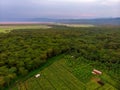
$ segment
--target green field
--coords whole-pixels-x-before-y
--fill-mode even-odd
[[[82,71],[84,76],[80,78],[84,78],[86,76],[84,72],[88,72],[89,75],[90,73],[92,77],[87,77],[90,79],[86,82],[85,82],[81,80],[76,77],[75,76],[72,71],[71,66],[70,68],[67,62],[69,62],[69,58],[68,60],[65,55],[64,57],[56,58],[58,60],[56,61],[52,64],[46,68],[45,68],[39,72],[37,73],[40,73],[40,77],[39,78],[35,78],[34,76],[22,82],[16,83],[16,86],[15,86],[9,90],[118,90],[113,86],[115,85],[112,85],[110,81],[114,82],[107,74],[103,73],[100,78],[105,78],[103,79],[102,79],[104,83],[104,85],[102,86],[98,83],[97,82],[95,79],[100,77],[92,75],[90,70],[94,69],[93,68],[87,64],[86,65],[82,63],[79,65],[79,69],[81,69],[81,73]],[[87,71],[84,71],[85,70]]]

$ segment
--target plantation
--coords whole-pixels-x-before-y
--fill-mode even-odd
[[[103,83],[104,81],[104,86],[102,86],[94,80],[100,76],[93,76],[91,72],[93,67],[90,65],[84,62],[80,61],[79,66],[76,67],[77,64],[71,65],[75,67],[68,66],[74,61],[69,62],[71,61],[69,60],[73,60],[73,58],[71,58],[71,55],[61,55],[63,56],[58,56],[53,59],[57,59],[58,60],[46,68],[45,68],[41,71],[37,73],[39,73],[41,74],[39,78],[35,78],[34,76],[22,82],[16,83],[16,86],[13,87],[12,90],[57,90],[69,90],[73,89],[78,90],[110,90],[117,90],[116,87],[117,86],[113,84],[112,85],[110,81],[111,79],[112,83],[117,83],[105,73],[102,75],[101,76]],[[75,74],[80,74],[76,76],[78,77],[77,78],[73,75]],[[77,68],[78,69],[80,69],[75,72],[73,71]]]
[[[56,89],[63,90],[86,90],[84,89],[93,90],[97,89],[100,90],[115,90],[120,89],[119,85],[120,81],[120,27],[83,27],[75,28],[71,27],[59,26],[54,25],[53,28],[44,29],[38,28],[34,28],[28,29],[30,28],[19,29],[15,29],[8,33],[0,33],[0,88],[3,90],[9,88],[13,90],[52,90]],[[103,72],[104,73],[100,76],[95,76],[91,73],[94,68],[95,68]],[[105,84],[102,86],[98,83],[96,79],[100,79]],[[34,75],[38,73],[42,74],[39,78],[35,78]],[[62,54],[63,56],[59,58],[55,58],[55,60],[54,61],[50,60],[54,57],[60,57],[58,56]],[[44,67],[48,62],[53,62],[48,66]],[[37,70],[37,72],[31,75],[29,75],[35,71],[36,70]],[[15,81],[19,81],[17,82],[15,84]]]

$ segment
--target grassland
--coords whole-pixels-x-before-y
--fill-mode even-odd
[[[105,83],[104,84],[102,87],[99,83],[97,83],[96,79],[100,77],[96,76],[95,76],[91,74],[92,68],[93,70],[92,66],[91,66],[87,64],[86,65],[82,63],[79,66],[80,72],[84,72],[83,73],[81,78],[83,78],[87,76],[88,78],[89,78],[87,82],[85,82],[76,77],[75,76],[73,72],[71,71],[74,70],[70,68],[68,64],[69,60],[69,59],[65,58],[67,57],[65,55],[64,57],[56,58],[57,59],[54,63],[40,71],[35,74],[40,73],[40,77],[38,78],[36,78],[33,76],[30,78],[22,82],[19,82],[15,84],[17,85],[10,89],[11,90],[117,90],[109,81],[115,82],[110,78],[110,76],[105,73],[103,73],[103,75],[99,78],[105,78],[101,80]],[[90,75],[91,77],[88,77],[88,75]],[[84,74],[89,74],[87,75]],[[107,81],[109,82],[106,82]]]
[[[20,25],[16,24],[18,25],[0,25],[0,33],[7,33],[11,31],[11,30],[18,29],[46,29],[51,28],[51,26],[39,24],[37,25],[28,25],[30,24],[26,25],[28,24],[23,25],[25,24]]]
[[[60,25],[70,27],[77,27],[75,28],[80,27],[95,27],[95,25],[89,24],[63,24],[59,23],[56,25]]]

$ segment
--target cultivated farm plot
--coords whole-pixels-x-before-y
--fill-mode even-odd
[[[39,73],[41,74],[39,78],[32,77],[24,82],[23,82],[16,84],[17,88],[15,87],[11,89],[14,90],[83,90],[85,89],[85,85],[81,82],[70,72],[62,66],[61,66],[59,61],[52,64],[52,65],[46,68],[42,71]]]
[[[69,67],[68,68],[64,62],[65,62],[64,60],[66,59],[62,59],[60,60],[59,60],[55,62],[51,65],[39,72],[40,73],[40,77],[36,78],[34,76],[23,82],[21,82],[17,83],[15,87],[9,90],[116,90],[113,86],[108,83],[107,83],[103,86],[100,85],[96,82],[94,80],[90,80],[88,83],[84,83],[74,76],[70,70]]]

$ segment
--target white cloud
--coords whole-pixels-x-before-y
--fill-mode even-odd
[[[116,3],[120,2],[120,0],[43,0],[47,2],[47,1],[50,2],[48,1],[53,2],[76,2],[85,3],[89,3],[92,2],[90,3],[99,2],[107,2],[105,3],[110,2]]]
[[[93,4],[98,5],[111,6],[115,5],[119,5],[120,4],[120,0],[37,0],[39,1],[35,0],[29,0],[35,4],[48,4],[46,5],[55,4],[81,4],[79,5],[84,4],[88,4],[91,5],[89,4],[95,5]]]
[[[101,4],[104,5],[110,6],[111,5],[116,5],[120,4],[120,0],[107,0],[103,1],[101,0]]]
[[[59,0],[57,1],[69,2],[96,2],[96,0]],[[52,0],[55,1],[57,0]]]

